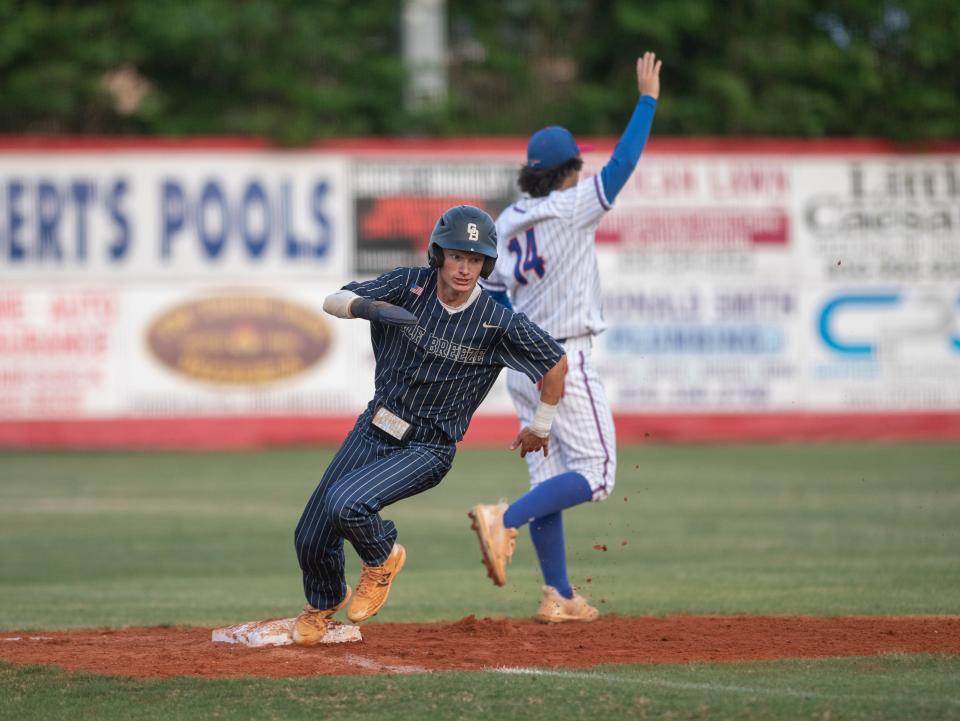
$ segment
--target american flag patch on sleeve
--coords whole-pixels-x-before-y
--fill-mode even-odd
[[[418,285],[414,285],[409,288],[409,292],[419,297],[423,291],[423,287]]]

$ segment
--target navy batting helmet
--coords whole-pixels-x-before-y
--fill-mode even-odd
[[[479,253],[486,256],[481,271],[481,276],[486,279],[493,271],[497,256],[497,236],[495,224],[491,217],[481,209],[468,205],[458,205],[450,208],[441,215],[431,235],[427,251],[427,255],[430,267],[439,268],[443,263],[442,249]]]

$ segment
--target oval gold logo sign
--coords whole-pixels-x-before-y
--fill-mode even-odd
[[[149,328],[147,340],[152,353],[166,366],[188,377],[218,384],[262,384],[296,375],[316,364],[329,350],[330,332],[323,318],[305,306],[269,296],[236,294],[203,299],[176,306],[156,319]]]

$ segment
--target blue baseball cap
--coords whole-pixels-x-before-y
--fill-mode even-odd
[[[527,165],[532,168],[539,169],[549,169],[557,167],[581,154],[580,150],[572,134],[564,128],[559,126],[548,126],[534,133],[529,140],[527,150]]]

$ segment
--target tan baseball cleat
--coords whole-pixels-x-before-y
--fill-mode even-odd
[[[507,572],[506,567],[511,560],[515,549],[517,533],[516,528],[506,528],[503,523],[503,517],[508,507],[505,501],[495,505],[477,504],[468,514],[472,521],[471,526],[476,533],[480,543],[484,564],[488,570],[488,575],[497,586],[505,585]]]
[[[392,582],[405,563],[406,553],[402,545],[395,543],[390,554],[382,566],[373,566],[363,565],[356,592],[347,612],[347,616],[350,621],[357,623],[364,621],[377,614],[386,601]]]
[[[591,622],[599,618],[599,612],[574,590],[572,599],[567,599],[551,586],[544,586],[542,590],[542,599],[534,620],[544,623]]]
[[[309,604],[305,604],[303,610],[296,619],[293,628],[292,635],[294,643],[301,646],[314,646],[320,644],[333,615],[347,604],[351,596],[351,589],[348,584],[346,588],[346,593],[342,601],[334,607],[329,609],[318,609]]]

